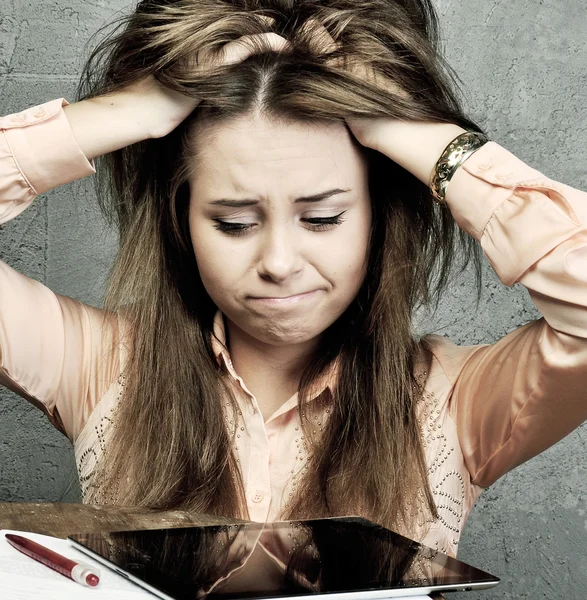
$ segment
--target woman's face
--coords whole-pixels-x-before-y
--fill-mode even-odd
[[[190,179],[190,233],[201,278],[210,297],[227,318],[229,323],[260,342],[276,345],[305,343],[315,339],[342,314],[358,293],[366,272],[371,221],[367,162],[351,133],[340,123],[313,125],[303,123],[283,124],[258,116],[246,115],[221,124],[194,131],[194,169]]]

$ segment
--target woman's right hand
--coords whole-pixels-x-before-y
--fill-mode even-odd
[[[184,95],[162,85],[152,75],[128,88],[133,100],[143,105],[150,114],[148,137],[157,138],[165,136],[178,126],[198,105],[199,100]],[[273,32],[243,36],[227,44],[214,52],[208,51],[202,51],[195,56],[192,67],[195,74],[201,75],[225,66],[239,63],[245,60],[250,56],[266,50],[278,52],[288,51],[292,45],[285,38]],[[259,16],[270,28],[274,22],[271,17]]]
[[[177,127],[198,105],[199,101],[163,86],[152,75],[117,92],[85,100],[66,106],[64,110],[78,144],[89,160],[146,139],[163,137]],[[204,52],[194,58],[194,70],[201,72],[241,62],[248,57],[261,51],[287,51],[291,44],[284,38],[272,32],[242,37],[227,44],[219,50],[212,52]],[[260,17],[272,22],[269,17]]]

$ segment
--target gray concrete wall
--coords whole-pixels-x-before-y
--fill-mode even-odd
[[[583,0],[493,0],[489,3],[476,0],[436,0],[444,30],[446,54],[463,81],[468,111],[487,128],[493,138],[525,161],[556,179],[587,191],[586,151],[587,143],[586,75],[587,61],[587,6]],[[551,449],[501,479],[481,497],[464,532],[459,557],[500,575],[504,582],[494,591],[468,595],[472,598],[549,598],[582,599],[587,585],[587,428],[582,427]],[[126,10],[131,4],[117,0],[0,0],[0,114],[7,114],[61,96],[71,101],[90,34],[118,10]],[[37,199],[34,206],[0,230],[0,256],[18,270],[45,283],[55,291],[99,306],[104,280],[114,249],[114,239],[97,214],[90,179],[61,187]],[[72,451],[66,439],[49,425],[40,412],[6,390],[0,390],[0,501],[80,501]],[[464,276],[448,294],[438,315],[422,325],[450,336],[455,342],[464,344],[490,342],[538,315],[523,287],[505,288],[486,266],[484,293],[479,309],[474,308],[471,278]]]

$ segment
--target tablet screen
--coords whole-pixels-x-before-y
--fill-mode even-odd
[[[212,599],[281,598],[303,595],[371,592],[420,588],[449,589],[468,584],[495,584],[500,580],[489,574],[408,539],[362,518],[354,517],[261,523],[74,535],[70,538],[117,567],[171,598],[179,600],[200,598],[206,596]]]

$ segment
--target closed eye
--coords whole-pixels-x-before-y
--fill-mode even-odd
[[[334,226],[341,224],[344,220],[342,217],[346,211],[343,211],[337,215],[330,217],[317,217],[300,219],[304,222],[310,225],[313,230],[322,230]]]
[[[308,228],[313,231],[319,231],[328,229],[338,225],[345,221],[343,217],[346,211],[342,212],[331,217],[320,217],[302,218],[301,221],[309,226]],[[218,230],[232,236],[241,236],[247,233],[257,225],[254,223],[242,223],[227,221],[218,218],[214,219],[214,227]]]
[[[254,224],[240,223],[230,222],[224,221],[220,219],[213,219],[214,223],[215,221],[214,227],[218,230],[224,233],[234,236],[240,236],[246,234],[248,230],[255,226]]]

